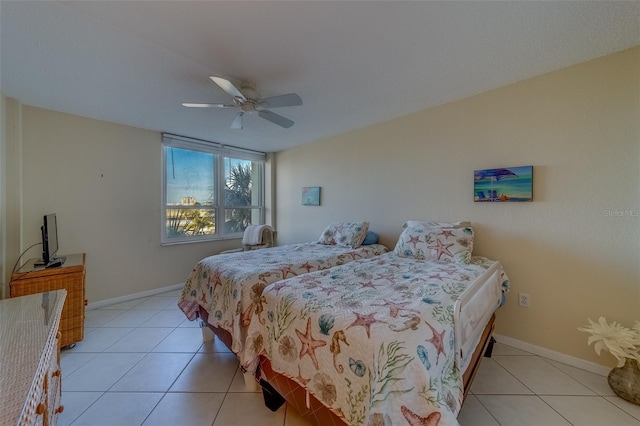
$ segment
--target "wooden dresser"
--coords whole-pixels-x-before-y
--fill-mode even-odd
[[[34,263],[39,259],[31,259],[16,272],[12,275],[10,289],[11,297],[21,296],[55,290],[63,289],[67,290],[67,300],[64,306],[60,323],[60,330],[62,334],[61,341],[62,348],[83,340],[84,334],[85,288],[85,253],[66,255],[66,260],[62,266],[53,268],[35,267]]]
[[[64,409],[61,405],[61,385],[59,325],[66,294],[65,289],[8,299],[0,300],[0,364],[2,372],[0,376],[0,399],[2,406],[0,410],[0,425],[55,425],[59,414]]]

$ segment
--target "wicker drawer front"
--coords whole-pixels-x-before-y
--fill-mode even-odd
[[[51,370],[54,363],[57,365],[57,360],[58,340],[53,333],[44,348],[40,363],[34,379],[30,400],[27,403],[28,408],[21,424],[49,425],[52,413],[51,406],[51,393],[52,388],[60,392],[59,384],[61,380],[52,381]]]
[[[24,296],[17,299],[0,300],[0,323],[4,324],[0,329],[0,357],[3,363],[0,378],[0,395],[2,395],[2,407],[0,411],[0,424],[27,426],[36,425],[55,425],[61,402],[61,374],[59,364],[59,323],[65,298],[66,290]]]
[[[61,372],[58,354],[59,343],[57,337],[55,341],[56,350],[51,360],[49,371],[49,378],[48,401],[47,403],[49,420],[49,425],[55,425],[57,422],[57,417],[61,411]]]

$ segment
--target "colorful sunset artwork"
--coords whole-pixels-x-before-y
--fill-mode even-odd
[[[528,202],[532,201],[532,190],[533,166],[522,166],[520,167],[498,168],[494,169],[478,170],[474,171],[474,202]]]

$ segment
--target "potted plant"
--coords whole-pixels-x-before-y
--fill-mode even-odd
[[[609,351],[618,361],[618,366],[612,369],[608,376],[608,382],[613,391],[620,397],[632,403],[640,405],[640,321],[635,321],[633,328],[628,328],[614,321],[609,325],[604,317],[600,317],[597,323],[588,318],[589,326],[577,328],[580,331],[592,334],[588,339],[588,346],[595,342],[594,349],[599,356],[602,349]]]

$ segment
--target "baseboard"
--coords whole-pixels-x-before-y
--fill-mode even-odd
[[[86,306],[86,310],[90,310],[102,308],[108,306],[133,300],[145,297],[153,296],[155,295],[174,290],[181,289],[184,287],[184,283],[180,283],[160,288],[149,290],[142,292],[118,297],[104,300],[96,302],[90,303]]]
[[[522,341],[498,334],[493,334],[497,342],[525,351],[565,364],[603,376],[607,376],[611,368],[575,357],[564,354]]]

